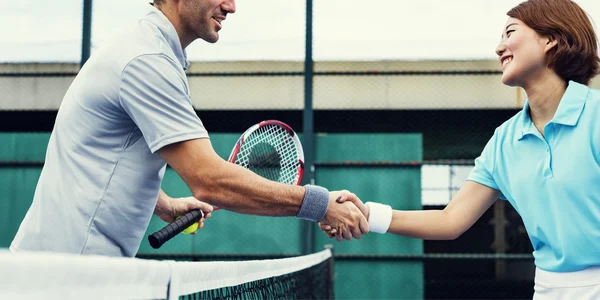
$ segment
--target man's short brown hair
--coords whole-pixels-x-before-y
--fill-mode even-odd
[[[153,0],[153,2],[151,4],[154,6],[160,6],[160,5],[164,4],[164,0]]]

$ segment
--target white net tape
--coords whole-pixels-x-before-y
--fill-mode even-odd
[[[328,249],[309,255],[281,259],[229,262],[185,262],[149,260],[133,258],[123,258],[35,252],[12,253],[8,251],[0,251],[0,299],[76,299],[177,299],[183,295],[224,287],[237,285],[302,270],[318,264],[330,258],[332,252]]]

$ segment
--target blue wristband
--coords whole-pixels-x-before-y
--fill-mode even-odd
[[[329,191],[323,187],[312,185],[305,185],[306,193],[303,202],[297,215],[295,216],[298,218],[312,221],[316,222],[321,221],[324,217],[327,211],[329,203]]]

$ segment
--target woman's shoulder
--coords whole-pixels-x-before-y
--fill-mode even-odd
[[[587,97],[589,101],[593,101],[596,105],[599,105],[600,103],[600,89],[595,88],[593,87],[589,87],[588,97]]]
[[[521,132],[529,118],[525,109],[520,109],[517,113],[497,127],[494,134],[501,137],[509,135],[513,135],[516,132]],[[527,103],[524,104],[527,105]]]

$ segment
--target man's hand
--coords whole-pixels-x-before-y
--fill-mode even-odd
[[[193,197],[177,198],[173,198],[169,197],[161,191],[154,213],[156,215],[162,220],[169,223],[174,221],[178,217],[192,210],[199,209],[204,212],[204,217],[199,222],[198,229],[202,228],[204,225],[204,220],[210,217],[213,210],[212,205],[198,200]]]
[[[336,240],[340,241],[344,238],[343,233],[339,228],[331,226],[331,225],[323,220],[323,221],[319,222],[318,224],[321,230],[327,235],[331,238],[336,238]],[[363,204],[358,198],[348,197],[346,194],[341,197],[335,198],[338,205],[343,203],[349,200],[353,202],[351,203],[356,203],[357,207],[362,206],[361,211],[367,221],[368,226],[368,219],[370,211],[369,207]],[[368,232],[362,232],[363,234]],[[348,191],[343,191],[346,192]]]
[[[368,209],[356,195],[345,190],[343,191],[338,191],[330,192],[330,204],[327,212],[323,220],[318,225],[325,224],[332,226],[330,228],[335,228],[338,234],[335,236],[336,240],[341,241],[343,239],[350,240],[353,236],[355,239],[359,239],[363,236],[361,235],[369,232],[369,226],[365,214],[368,214]]]

